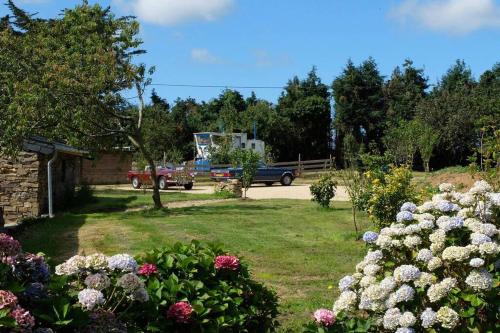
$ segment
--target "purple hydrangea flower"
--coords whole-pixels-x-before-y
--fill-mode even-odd
[[[401,211],[396,215],[396,219],[398,223],[404,222],[407,221],[412,221],[413,219],[413,215],[411,212],[407,211]]]
[[[408,211],[412,213],[413,213],[417,210],[417,206],[414,203],[410,202],[405,202],[401,207],[400,211]]]
[[[437,209],[442,212],[448,212],[453,211],[454,207],[453,203],[450,202],[446,200],[441,200],[435,205],[436,209]]]
[[[108,259],[108,267],[112,270],[120,270],[126,272],[134,272],[138,269],[138,265],[135,259],[131,256],[127,254],[118,254],[113,256]]]
[[[368,231],[363,234],[363,241],[365,241],[367,243],[374,243],[376,242],[378,238],[378,234],[375,232],[372,231]]]

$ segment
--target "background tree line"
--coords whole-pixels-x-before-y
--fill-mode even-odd
[[[305,79],[295,77],[288,81],[276,104],[260,99],[253,93],[246,99],[236,90],[225,90],[217,97],[207,102],[199,102],[191,98],[175,100],[172,107],[153,92],[151,108],[161,107],[165,116],[164,137],[155,144],[162,151],[173,152],[177,159],[185,160],[193,158],[192,133],[199,131],[236,131],[247,132],[251,138],[255,125],[258,138],[266,142],[276,160],[295,160],[300,152],[304,159],[325,158],[334,151],[340,163],[343,155],[342,149],[346,136],[353,136],[358,149],[390,153],[396,163],[420,162],[418,166],[438,168],[450,165],[465,164],[480,144],[481,135],[492,135],[500,120],[500,63],[496,64],[475,80],[469,68],[463,61],[457,60],[435,85],[431,87],[423,69],[415,67],[411,60],[406,60],[402,66],[397,66],[387,80],[379,71],[374,59],[370,58],[356,66],[350,59],[341,73],[329,87],[317,76],[315,67],[310,71]],[[158,130],[153,127],[149,132],[153,134]]]
[[[395,68],[387,79],[381,74],[374,59],[370,58],[358,65],[349,60],[340,75],[329,85],[322,82],[313,67],[305,78],[294,77],[288,81],[275,104],[258,97],[254,92],[246,99],[239,91],[226,89],[210,101],[200,101],[190,98],[167,101],[153,91],[147,104],[142,98],[136,106],[123,96],[123,91],[136,87],[143,92],[148,82],[145,66],[135,64],[135,56],[145,51],[138,49],[142,42],[137,37],[138,23],[130,18],[116,18],[109,9],[84,3],[74,9],[67,9],[58,18],[46,20],[34,18],[8,1],[11,13],[0,21],[1,116],[0,121],[4,150],[28,135],[37,134],[93,150],[119,145],[134,145],[146,159],[161,160],[165,153],[168,160],[181,161],[193,159],[193,133],[205,131],[230,132],[245,132],[252,138],[255,125],[258,138],[264,140],[276,161],[295,160],[300,152],[303,159],[325,158],[334,153],[340,166],[346,141],[351,139],[356,150],[389,153],[396,163],[419,162],[415,165],[435,168],[466,163],[482,142],[494,137],[500,123],[500,62],[494,65],[476,80],[467,65],[458,59],[433,87],[421,67],[417,69],[410,59]]]

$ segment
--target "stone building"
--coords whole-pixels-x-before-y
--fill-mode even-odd
[[[113,184],[124,184],[128,183],[127,172],[132,169],[133,152],[125,150],[119,151],[114,151],[100,152],[94,160],[83,159],[80,172],[81,176],[80,182],[90,185]]]
[[[68,202],[68,198],[72,198],[75,190],[75,185],[80,177],[80,167],[86,152],[60,143],[52,143],[40,137],[36,137],[24,141],[23,150],[13,158],[0,155],[0,223],[4,222],[6,226],[16,224],[27,218],[39,217],[52,211],[48,203],[52,202],[52,208],[57,208]],[[52,197],[49,196],[49,168],[51,179]]]

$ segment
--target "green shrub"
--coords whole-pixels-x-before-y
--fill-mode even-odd
[[[225,253],[219,245],[204,246],[195,241],[187,245],[178,243],[171,247],[153,250],[141,258],[142,262],[155,264],[159,273],[148,276],[145,281],[148,292],[151,297],[149,307],[142,312],[137,320],[150,331],[171,332],[269,332],[274,331],[277,326],[277,296],[261,284],[251,279],[246,264],[235,257],[228,257],[233,265],[229,268],[218,268],[216,264]],[[166,314],[181,301],[181,308],[188,308],[193,309],[189,319],[185,324]]]
[[[185,245],[178,243],[171,247],[153,250],[142,256],[140,264],[128,254],[118,254],[110,257],[99,253],[86,256],[77,254],[56,267],[52,276],[43,256],[23,252],[18,241],[7,235],[0,233],[0,332],[45,332],[49,328],[55,332],[99,333],[118,332],[265,332],[273,332],[277,326],[278,305],[276,294],[250,278],[247,265],[234,256],[225,255],[221,247],[216,245],[204,246],[197,242]]]
[[[417,202],[417,195],[414,186],[411,184],[412,176],[411,170],[406,167],[397,167],[391,166],[389,171],[381,178],[375,177],[369,172],[365,173],[370,183],[370,196],[368,199],[367,206],[370,219],[372,220],[379,229],[390,225],[394,220],[402,204],[406,202]]]
[[[319,179],[314,183],[310,187],[310,192],[313,197],[311,200],[318,203],[321,207],[329,207],[331,199],[334,198],[337,186],[337,182],[334,178],[334,173],[329,173],[327,174],[321,175]]]

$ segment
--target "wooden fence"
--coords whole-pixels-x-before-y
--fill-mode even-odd
[[[308,160],[301,160],[300,154],[297,160],[293,161],[282,162],[270,163],[266,164],[269,166],[283,167],[290,168],[297,171],[300,176],[303,172],[315,171],[323,171],[331,169],[335,167],[334,157],[330,157],[326,159]],[[211,165],[212,169],[232,167],[230,164],[217,164],[215,165]],[[197,174],[202,175],[209,175],[209,172],[199,172],[198,170]]]

